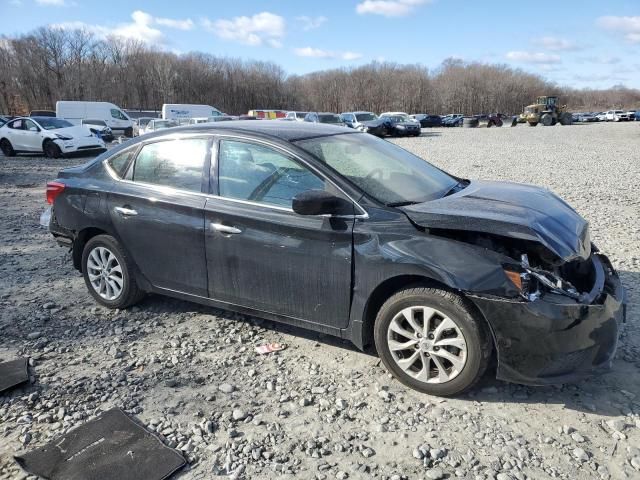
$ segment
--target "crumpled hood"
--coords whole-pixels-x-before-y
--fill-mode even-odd
[[[586,259],[590,256],[591,250],[588,222],[559,197],[548,190],[536,186],[506,182],[473,181],[465,188],[459,192],[437,200],[406,206],[401,208],[415,224],[426,228],[474,231],[539,242],[563,260],[568,261],[580,258]]]
[[[82,137],[89,137],[93,135],[91,131],[85,126],[73,126],[71,127],[60,128],[53,130],[48,131],[52,133],[56,133],[61,135],[75,138]]]

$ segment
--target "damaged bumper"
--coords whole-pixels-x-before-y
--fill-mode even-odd
[[[531,302],[474,296],[470,297],[489,322],[495,337],[498,355],[498,366],[497,377],[503,380],[532,385],[542,385],[566,383],[609,369],[616,351],[619,334],[626,320],[626,302],[624,289],[617,274],[606,256],[593,254],[594,265],[600,274],[588,296],[577,299],[554,293],[547,293]]]

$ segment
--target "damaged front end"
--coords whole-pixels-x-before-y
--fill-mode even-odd
[[[414,224],[432,236],[473,245],[492,255],[498,254],[507,283],[502,294],[496,291],[465,290],[465,294],[477,307],[490,325],[494,336],[498,358],[498,378],[524,384],[541,385],[568,382],[610,367],[616,351],[619,334],[626,317],[625,293],[618,275],[608,258],[590,243],[588,223],[562,200],[547,190],[531,186],[493,182],[473,182],[458,194],[435,201],[405,208],[405,212]]]
[[[505,274],[520,295],[504,296],[467,292],[467,296],[480,310],[490,325],[494,336],[498,357],[497,377],[504,380],[533,385],[565,383],[609,369],[617,348],[618,338],[626,319],[626,302],[624,289],[617,273],[606,256],[592,246],[588,257],[564,261],[539,244],[477,233],[430,230],[429,234],[447,237],[486,248],[504,255],[505,261],[502,266]]]

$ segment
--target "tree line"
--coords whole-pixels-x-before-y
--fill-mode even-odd
[[[640,107],[640,90],[619,86],[604,90],[580,89],[559,86],[538,75],[504,65],[479,63],[448,59],[432,72],[422,65],[404,65],[388,62],[374,62],[362,66],[325,70],[303,75],[289,75],[276,63],[223,57],[197,52],[180,55],[152,48],[141,42],[115,37],[100,39],[87,31],[42,27],[28,34],[0,39],[0,113],[22,114],[34,109],[54,109],[56,100],[110,101],[126,109],[159,110],[163,103],[191,103],[212,105],[229,114],[241,114],[253,109],[275,109],[325,111],[337,112],[359,110],[444,114],[449,113],[469,114],[499,112],[511,114],[520,112],[524,105],[532,103],[537,95],[557,94],[570,109],[584,111]]]

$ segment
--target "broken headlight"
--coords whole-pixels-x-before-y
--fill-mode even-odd
[[[533,301],[539,297],[539,292],[536,287],[537,287],[536,282],[532,282],[532,279],[530,273],[524,270],[518,271],[512,270],[505,268],[504,272],[507,277],[519,292],[522,297],[528,300]]]

